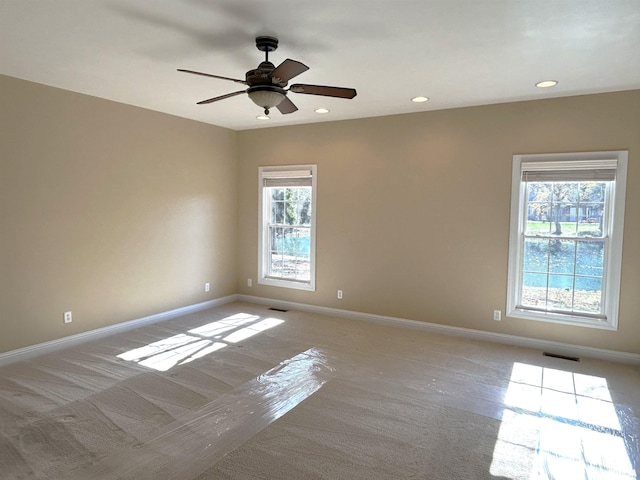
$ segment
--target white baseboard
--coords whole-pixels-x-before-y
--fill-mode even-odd
[[[0,354],[0,367],[9,364],[29,359],[66,348],[163,321],[237,301],[303,311],[406,328],[411,328],[431,332],[536,349],[570,356],[587,357],[616,362],[640,365],[640,355],[636,354],[543,340],[525,337],[443,325],[426,322],[319,306],[252,296],[236,294],[205,302],[168,311],[102,328],[18,349]]]
[[[437,324],[419,321],[339,309],[299,303],[245,295],[237,295],[237,300],[251,303],[271,306],[279,308],[284,308],[371,322],[387,325],[408,328],[449,335],[459,336],[467,338],[542,350],[558,354],[576,357],[584,357],[629,364],[640,365],[640,354],[616,351],[596,348],[519,336]]]
[[[116,334],[121,333],[152,324],[186,315],[229,303],[238,300],[238,295],[232,295],[184,307],[105,327],[22,348],[0,354],[0,367],[13,363],[26,360],[63,349]]]

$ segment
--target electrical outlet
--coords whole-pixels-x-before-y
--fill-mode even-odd
[[[337,297],[338,299],[342,299],[343,297],[343,292],[342,290],[338,290],[337,293]]]
[[[210,292],[211,288],[211,287],[210,283],[205,283],[205,292]]]
[[[250,278],[248,279],[247,280],[247,285],[248,287],[252,287],[252,279]]]
[[[494,310],[493,313],[493,319],[496,321],[501,321],[501,310]]]
[[[72,311],[66,311],[68,312],[64,312],[63,317],[64,323],[71,323],[72,321]]]

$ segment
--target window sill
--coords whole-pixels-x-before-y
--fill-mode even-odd
[[[512,309],[507,312],[507,316],[509,317],[527,320],[541,321],[542,322],[566,325],[577,327],[584,327],[591,328],[614,331],[617,331],[617,326],[610,321],[597,320],[592,318],[588,318],[577,315],[562,315],[550,313],[524,311],[520,309]]]
[[[308,283],[296,281],[291,281],[287,280],[264,277],[258,279],[258,283],[262,285],[301,290],[310,291],[315,291],[315,285],[312,283]]]

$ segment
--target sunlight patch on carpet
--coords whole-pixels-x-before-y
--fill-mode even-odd
[[[284,320],[273,318],[267,318],[263,320],[257,315],[239,313],[220,320],[190,330],[185,334],[178,334],[123,353],[116,357],[122,360],[132,361],[149,368],[159,371],[166,371],[177,365],[182,365],[222,349],[229,344],[238,343],[262,332],[284,323]]]
[[[566,480],[592,478],[607,480],[631,480],[637,478],[630,460],[625,440],[632,440],[624,428],[624,418],[620,418],[604,378],[520,363],[514,363],[510,382],[504,398],[504,409],[498,438],[495,446],[490,474],[503,478],[528,478],[532,480],[561,479]],[[526,460],[515,463],[517,458]]]

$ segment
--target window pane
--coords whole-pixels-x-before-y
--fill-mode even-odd
[[[272,199],[275,201],[284,201],[284,189],[280,187],[273,187],[269,188],[271,191]]]
[[[601,313],[602,301],[602,278],[576,277],[576,284],[574,298],[574,310],[592,313]]]
[[[603,221],[604,205],[600,204],[585,204],[581,206],[581,218],[579,224],[578,236],[586,236],[599,237],[603,236]]]
[[[549,275],[548,306],[553,309],[564,310],[571,310],[573,305],[573,283],[574,277],[567,275]]]
[[[549,290],[553,289],[560,290],[569,291],[573,290],[573,283],[574,277],[571,275],[549,274]]]
[[[568,221],[561,222],[560,225],[561,235],[568,236],[577,236],[578,228],[578,207],[569,205],[564,208],[564,217],[562,217]]]
[[[521,305],[530,306],[541,308],[546,308],[547,284],[547,274],[528,273],[524,273],[523,279]]]
[[[273,276],[278,277],[282,276],[284,261],[283,256],[272,251],[272,255],[270,257],[269,272],[269,276]]]
[[[604,241],[579,241],[577,247],[577,257],[576,274],[581,275],[588,275],[598,277],[602,277],[604,270]]]
[[[551,233],[555,235],[576,236],[577,232],[577,225],[579,214],[579,209],[577,205],[579,196],[579,182],[553,182],[553,193],[551,209],[551,216],[554,223]]]
[[[550,209],[549,204],[530,204],[528,210],[528,214],[525,232],[527,234],[550,234],[553,224],[550,220]]]
[[[528,182],[526,195],[527,201],[527,232],[541,232],[550,231],[557,235],[561,234],[566,235],[572,232],[576,232],[576,224],[584,223],[597,225],[601,223],[607,186],[607,182],[556,182],[550,183]]]
[[[282,266],[283,236],[281,227],[269,227],[269,261],[268,274],[277,276],[282,270]]]
[[[589,203],[594,202],[603,203],[605,198],[606,182],[580,182],[580,192],[579,199],[580,203]]]
[[[270,223],[284,224],[289,225],[305,225],[310,226],[311,220],[311,187],[288,187],[284,188],[271,188],[271,218]]]
[[[310,276],[310,230],[307,228],[299,228],[287,227],[283,229],[281,257],[281,267],[279,272],[281,277],[301,280],[307,280]]]
[[[603,235],[604,205],[607,183],[605,182],[581,182],[579,185],[579,201],[578,236],[594,236],[599,237]]]
[[[285,205],[284,201],[278,201],[274,199],[271,204],[271,217],[270,224],[284,224],[284,219]]]
[[[533,202],[550,203],[551,201],[553,183],[533,182],[527,182],[527,199],[529,203]]]
[[[577,311],[592,313],[601,313],[602,277],[604,262],[604,241],[588,240],[583,241],[528,238],[525,241],[525,251],[523,267],[522,305],[556,310]],[[550,273],[545,272],[547,266]]]
[[[579,182],[553,182],[553,197],[552,202],[555,204],[560,204],[577,203],[579,196]]]
[[[305,188],[300,188],[298,203],[298,212],[299,224],[309,226],[311,223],[311,187]]]
[[[526,272],[547,272],[548,270],[549,240],[545,239],[531,238],[526,238],[524,245],[524,263],[523,270]]]
[[[530,182],[527,185],[526,197],[528,201],[527,206],[527,222],[525,230],[527,234],[543,233],[547,233],[551,231],[551,219],[550,210],[552,190],[552,183]]]
[[[282,227],[272,227],[273,231],[275,234],[274,240],[275,238],[274,246],[273,250],[277,252],[278,253],[282,254],[284,247],[284,228]]]
[[[575,257],[576,242],[572,240],[558,240],[554,239],[549,241],[549,271],[555,273],[573,274],[575,266],[576,256]]]
[[[293,225],[297,224],[296,211],[296,197],[297,197],[295,188],[287,188],[285,191],[285,223],[288,225]]]

